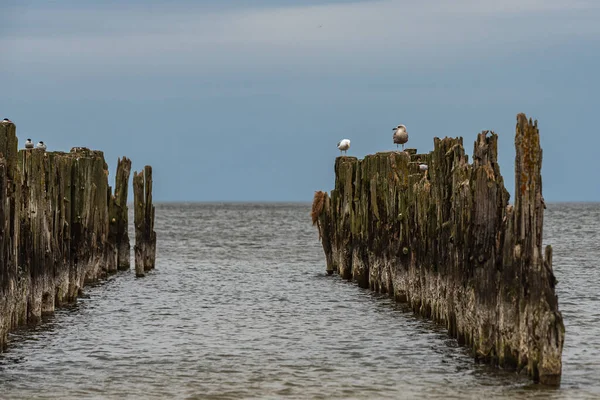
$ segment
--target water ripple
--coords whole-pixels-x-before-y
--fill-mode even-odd
[[[0,382],[3,398],[64,399],[70,398],[211,399],[259,398],[263,399],[418,398],[524,398],[551,399],[600,397],[600,274],[597,267],[600,260],[600,205],[548,205],[545,240],[553,245],[558,295],[567,330],[564,354],[563,385],[558,391],[530,384],[529,378],[476,363],[439,325],[413,316],[405,306],[324,273],[324,257],[315,230],[309,223],[309,205],[209,205],[164,205],[158,205],[156,227],[159,239],[157,269],[141,280],[125,272],[89,289],[78,305],[60,310],[43,324],[11,333],[10,349],[0,356]]]

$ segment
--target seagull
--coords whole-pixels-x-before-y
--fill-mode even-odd
[[[30,138],[28,138],[25,143],[25,149],[33,149],[34,147],[34,145]]]
[[[398,145],[398,144],[402,144],[403,151],[404,149],[404,145],[408,140],[408,134],[404,125],[398,125],[397,127],[393,128],[394,133],[393,136],[393,142]]]
[[[39,141],[41,142],[38,142],[36,147],[39,149],[46,150],[47,146],[46,145],[43,141]]]
[[[419,164],[419,170],[422,171],[427,171],[428,169],[428,165],[424,164]]]
[[[5,118],[1,121],[4,123],[12,123],[12,121],[7,118]]]
[[[338,141],[337,147],[340,151],[340,154],[342,154],[342,151],[347,152],[347,151],[350,147],[350,140],[348,139],[344,139],[339,142]]]

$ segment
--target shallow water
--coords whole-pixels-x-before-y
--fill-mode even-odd
[[[156,227],[159,240],[157,269],[141,280],[131,272],[118,274],[102,284],[86,289],[86,295],[75,306],[59,310],[43,324],[12,333],[8,351],[0,356],[0,398],[143,398],[230,399],[241,398],[493,398],[600,398],[600,204],[550,204],[546,213],[545,240],[553,245],[559,303],[566,325],[562,387],[557,390],[531,384],[528,378],[475,363],[467,351],[450,338],[442,327],[418,318],[401,305],[325,273],[324,257],[316,231],[309,222],[310,204],[158,204]]]

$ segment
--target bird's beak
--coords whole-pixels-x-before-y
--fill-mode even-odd
[[[391,130],[396,131],[397,131],[398,128],[394,128]]]

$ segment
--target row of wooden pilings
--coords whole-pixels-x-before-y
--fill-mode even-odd
[[[335,164],[335,188],[329,193],[316,191],[312,211],[312,222],[317,226],[325,255],[327,270],[366,288],[389,294],[399,301],[409,304],[415,312],[446,325],[449,333],[462,343],[471,347],[476,358],[507,368],[527,371],[534,381],[557,386],[561,379],[565,329],[555,290],[556,281],[552,265],[552,246],[542,247],[543,222],[545,203],[542,194],[542,152],[537,122],[518,114],[515,135],[515,186],[513,204],[509,204],[509,194],[505,187],[497,157],[498,135],[484,130],[474,143],[472,163],[465,151],[462,138],[434,138],[434,151],[422,154],[411,151],[377,153],[360,160],[354,157],[337,157]]]
[[[108,184],[108,169],[103,152],[75,146],[70,152],[51,152],[40,149],[19,149],[16,127],[12,122],[1,122],[0,127],[0,348],[5,348],[8,332],[18,326],[36,322],[62,304],[75,302],[85,284],[100,280],[120,270],[128,270],[130,266],[129,212],[127,204],[131,166],[131,160],[125,157],[118,160],[114,190]],[[142,276],[155,265],[156,247],[156,235],[154,231],[154,206],[152,202],[152,168],[148,165],[139,173],[134,173],[133,186],[134,200],[135,252],[136,276]]]

